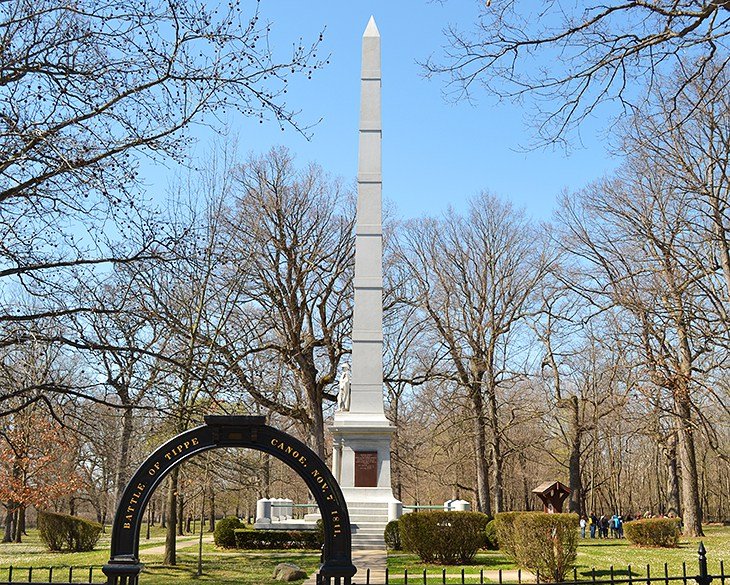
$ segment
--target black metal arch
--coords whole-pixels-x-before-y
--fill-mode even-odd
[[[164,444],[151,454],[137,470],[125,489],[116,512],[112,532],[110,561],[103,568],[108,585],[137,585],[139,573],[143,567],[139,560],[139,538],[145,507],[155,489],[173,468],[192,456],[210,449],[233,447],[250,448],[266,452],[276,457],[293,469],[304,480],[319,506],[324,526],[324,561],[319,571],[318,582],[324,584],[349,585],[356,571],[351,558],[351,533],[348,510],[340,488],[323,460],[299,440],[265,423],[265,417],[233,416],[206,416],[204,425],[182,433]]]

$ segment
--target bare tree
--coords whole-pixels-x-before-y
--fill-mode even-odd
[[[664,179],[672,188],[693,198],[688,204],[693,214],[692,228],[696,235],[698,245],[686,251],[682,260],[690,270],[695,271],[704,296],[708,298],[710,314],[727,326],[730,322],[730,206],[730,73],[713,61],[701,75],[694,74],[687,65],[677,68],[672,76],[660,77],[651,95],[652,102],[649,110],[628,120],[622,129],[621,152],[628,156],[646,157],[654,167],[661,169]],[[730,337],[730,331],[714,339],[720,344],[727,347]]]
[[[236,174],[235,200],[227,228],[240,254],[253,254],[249,268],[236,284],[256,309],[234,321],[218,347],[239,384],[262,407],[296,421],[313,449],[321,456],[325,456],[323,402],[336,400],[329,390],[336,379],[338,364],[346,352],[345,337],[351,326],[351,285],[354,250],[352,197],[315,164],[298,170],[288,150],[281,148],[259,157],[251,157]]]
[[[395,427],[391,440],[392,483],[395,496],[400,500],[403,492],[403,464],[405,460],[401,453],[400,435],[406,423],[403,419],[404,413],[408,408],[408,395],[430,380],[443,378],[438,371],[438,362],[442,356],[429,343],[427,317],[412,300],[418,289],[413,289],[409,275],[402,263],[398,263],[396,240],[401,224],[392,220],[390,214],[386,214],[384,249],[384,291],[383,314],[384,346],[383,373],[387,402],[386,414]]]
[[[0,306],[0,325],[21,324],[43,317],[114,310],[60,295],[74,282],[92,279],[96,268],[159,256],[169,242],[167,227],[145,209],[146,203],[140,195],[139,164],[143,156],[159,164],[183,162],[189,137],[185,131],[192,122],[215,123],[216,115],[230,109],[257,121],[272,117],[280,124],[303,130],[284,98],[289,77],[310,74],[323,63],[315,58],[316,44],[295,43],[289,56],[273,51],[269,36],[272,27],[261,19],[257,7],[245,11],[236,0],[220,7],[202,3],[135,0],[121,4],[81,0],[72,4],[51,0],[19,0],[0,4],[0,179],[0,286],[23,288],[43,301],[31,312],[4,302]],[[128,237],[135,230],[140,237]]]
[[[617,177],[596,183],[576,197],[566,199],[560,215],[566,230],[564,244],[588,264],[583,294],[601,308],[617,306],[624,310],[631,328],[626,338],[640,355],[648,382],[671,393],[673,404],[673,411],[679,442],[685,533],[692,535],[702,535],[695,439],[696,418],[693,396],[697,390],[696,372],[710,350],[706,341],[711,336],[702,317],[704,310],[694,274],[688,270],[683,259],[686,251],[695,247],[695,234],[692,228],[692,197],[674,189],[663,173],[644,158],[635,157],[628,160]]]
[[[511,343],[511,338],[530,312],[537,309],[533,305],[534,293],[545,275],[549,263],[547,249],[524,215],[493,196],[483,194],[471,201],[468,215],[460,216],[451,210],[441,219],[416,220],[407,225],[400,252],[400,260],[406,268],[414,288],[412,301],[427,315],[434,345],[441,347],[450,376],[466,394],[472,418],[477,469],[478,501],[481,511],[503,511],[504,465],[507,452],[499,409],[499,390],[512,376],[511,368],[518,353],[518,344]],[[494,505],[491,510],[488,484],[488,458],[490,454]]]
[[[478,87],[499,98],[530,98],[537,109],[536,121],[538,136],[543,144],[564,139],[601,105],[612,100],[628,111],[642,104],[653,84],[655,73],[675,65],[681,58],[691,62],[691,75],[701,75],[714,58],[722,71],[728,65],[727,36],[730,31],[730,4],[724,0],[665,0],[574,3],[556,0],[536,4],[528,0],[480,1],[478,20],[465,30],[452,25],[445,29],[447,44],[443,55],[426,61],[424,67],[428,74],[444,74],[449,80],[448,87],[456,98],[472,97]]]
[[[175,259],[162,263],[137,264],[134,268],[134,277],[140,287],[141,314],[150,323],[169,332],[158,341],[157,355],[164,356],[158,365],[156,393],[162,398],[162,410],[167,416],[167,433],[180,434],[201,418],[201,412],[213,410],[222,391],[232,392],[225,385],[231,381],[221,363],[217,347],[222,341],[224,331],[234,311],[245,310],[245,300],[240,289],[231,285],[239,281],[234,275],[243,273],[249,260],[245,255],[234,259],[233,245],[225,229],[226,201],[231,178],[219,168],[216,157],[211,155],[211,168],[196,178],[198,182],[183,183],[191,198],[187,205],[177,198],[173,222],[181,232],[177,240]],[[165,564],[176,564],[175,544],[176,528],[181,529],[183,501],[179,494],[180,471],[175,467],[169,476],[167,496],[167,522]]]

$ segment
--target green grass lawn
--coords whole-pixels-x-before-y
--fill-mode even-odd
[[[409,553],[391,551],[388,555],[388,568],[390,573],[394,575],[403,573],[406,567],[410,573],[415,573],[422,574],[423,568],[427,569],[428,573],[435,572],[441,573],[443,565],[421,563],[417,556]],[[516,568],[510,559],[499,551],[480,551],[476,556],[472,563],[463,566],[466,573],[479,573],[480,569],[487,571],[501,570],[511,570]],[[460,566],[452,569],[459,572],[462,567]]]
[[[725,560],[725,571],[730,570],[730,527],[706,526],[704,538],[682,538],[679,547],[674,549],[644,548],[633,546],[624,539],[581,539],[579,543],[576,573],[578,579],[591,579],[594,571],[597,579],[606,578],[610,575],[612,566],[615,576],[626,577],[631,565],[631,573],[634,577],[646,575],[646,565],[650,564],[652,576],[663,576],[665,562],[669,576],[681,576],[685,562],[688,576],[698,572],[697,552],[700,541],[704,542],[707,553],[709,573],[719,574],[721,560]],[[404,569],[408,568],[409,582],[421,582],[423,570],[427,570],[427,575],[440,575],[444,566],[421,563],[416,555],[391,551],[388,558],[388,566],[392,583],[403,583]],[[463,567],[465,575],[472,575],[472,583],[481,571],[512,570],[517,568],[507,557],[498,551],[485,551],[478,554],[471,564],[460,567],[446,567],[447,574],[459,575]],[[484,580],[494,581],[493,574]],[[461,582],[459,578],[452,582]]]
[[[226,585],[273,585],[278,582],[272,579],[273,570],[279,562],[294,562],[310,575],[318,569],[320,555],[319,551],[226,551],[217,549],[207,535],[203,547],[203,576],[197,577],[198,547],[197,537],[188,535],[179,538],[176,567],[164,566],[162,552],[146,552],[152,550],[156,551],[164,545],[164,534],[161,529],[153,530],[150,539],[141,538],[140,543],[140,559],[145,564],[141,585],[192,585],[202,583]],[[53,567],[53,580],[67,579],[69,572],[69,567],[73,567],[73,581],[81,583],[88,582],[89,570],[91,566],[93,582],[104,582],[105,578],[100,567],[109,560],[110,534],[103,535],[93,552],[81,553],[52,553],[47,551],[41,542],[37,530],[30,530],[23,543],[0,543],[0,580],[8,578],[9,566],[13,566],[13,580],[27,579],[29,567],[33,567],[32,577],[36,581],[48,579],[48,567]]]
[[[197,537],[187,535],[178,542],[178,566],[172,567],[163,565],[161,547],[165,544],[162,529],[155,528],[149,540],[142,538],[140,542],[140,557],[145,566],[141,585],[192,585],[200,583],[227,585],[275,585],[271,577],[275,566],[281,562],[294,562],[311,575],[319,566],[319,553],[315,551],[227,551],[216,549],[207,534],[203,547],[203,576],[197,577]],[[616,576],[626,576],[630,564],[633,577],[646,575],[646,564],[651,565],[652,576],[663,575],[665,562],[670,575],[682,575],[682,562],[686,563],[688,576],[697,573],[697,549],[701,539],[706,546],[710,573],[718,573],[720,560],[726,560],[726,572],[730,563],[730,527],[708,526],[702,539],[683,538],[678,549],[639,548],[631,545],[625,540],[581,540],[578,548],[577,577],[590,579],[594,567],[598,579],[609,575],[612,565]],[[36,530],[31,530],[23,543],[0,544],[0,580],[7,578],[9,565],[14,566],[14,579],[26,579],[29,567],[33,567],[33,580],[47,580],[49,566],[53,567],[54,581],[67,577],[69,567],[73,567],[74,582],[88,581],[88,569],[92,566],[94,582],[104,582],[101,567],[109,558],[109,534],[104,535],[94,551],[86,553],[49,553],[40,541]],[[485,570],[485,581],[495,581],[492,571],[516,569],[507,557],[498,551],[484,551],[479,553],[472,564],[461,567],[446,567],[449,583],[461,583],[460,572],[463,567],[467,582],[478,582],[479,570]],[[413,555],[393,551],[387,559],[392,583],[403,583],[403,570],[408,569],[410,583],[421,582],[423,569],[427,570],[430,582],[439,581],[443,567],[436,565],[424,565]]]
[[[590,576],[590,570],[594,567],[605,575],[613,565],[615,571],[622,570],[624,575],[628,573],[628,565],[632,566],[632,574],[646,575],[646,565],[650,564],[653,574],[663,574],[665,562],[670,575],[682,575],[682,562],[687,564],[687,574],[697,574],[697,551],[701,540],[707,551],[709,573],[719,573],[720,560],[725,560],[725,570],[730,569],[730,527],[704,526],[705,538],[681,538],[679,547],[674,549],[643,548],[630,545],[625,539],[619,540],[595,540],[589,539],[581,540],[578,550],[578,575]]]

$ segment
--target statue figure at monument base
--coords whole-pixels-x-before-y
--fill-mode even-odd
[[[337,409],[338,411],[347,412],[350,408],[350,391],[351,387],[350,374],[350,369],[349,364],[344,364],[342,373],[339,382],[339,388]]]

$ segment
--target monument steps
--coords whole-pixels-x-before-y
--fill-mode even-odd
[[[379,537],[375,535],[353,535],[352,542],[352,550],[364,550],[385,549],[385,542],[382,535]]]
[[[372,522],[383,523],[383,525],[387,524],[388,520],[388,514],[350,514],[350,520],[351,524],[359,524],[363,522]]]
[[[382,536],[385,528],[385,523],[373,523],[367,524],[359,523],[357,524],[350,524],[353,529],[353,533],[362,534],[377,534]]]
[[[355,509],[362,510],[360,509],[374,510],[387,510],[387,503],[381,502],[357,502],[349,503],[348,501],[348,509]]]
[[[381,550],[385,548],[384,531],[388,521],[388,504],[383,502],[354,502],[348,504],[348,510],[352,531],[352,545],[354,550]]]

